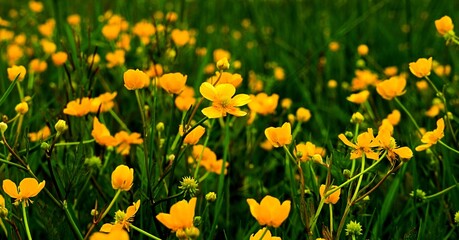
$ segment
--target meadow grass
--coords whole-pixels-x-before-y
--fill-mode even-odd
[[[457,39],[441,37],[434,22],[447,14],[457,23],[457,1],[408,0],[400,1],[323,1],[319,0],[301,1],[69,1],[43,0],[39,3],[0,0],[0,105],[2,140],[0,155],[0,178],[3,182],[0,201],[0,239],[245,239],[268,239],[269,234],[285,239],[454,239],[459,238],[458,144],[459,84],[455,66],[459,60]],[[239,101],[251,94],[251,103],[236,105],[248,115],[237,116],[230,100],[218,98],[235,89]],[[431,57],[435,62],[428,65],[428,76],[416,77],[414,64],[418,59]],[[257,204],[268,195],[290,205],[287,219],[280,217],[286,210],[272,202],[257,209]],[[390,79],[396,95],[388,99],[380,92],[384,81]],[[212,116],[201,110],[216,105],[229,112],[226,116]],[[24,184],[15,195],[8,179],[17,184],[32,177],[37,183]],[[349,96],[366,89],[370,95],[359,102]],[[59,51],[68,55],[63,64],[57,64],[52,55]],[[77,13],[81,20],[72,26],[66,18]],[[43,69],[32,64],[34,59],[44,60],[48,65]],[[183,90],[182,76],[166,74],[179,73],[186,75],[187,90]],[[230,84],[215,83],[226,80],[223,73],[232,73]],[[116,96],[104,101],[101,94],[115,92]],[[114,224],[108,236],[102,226],[108,223]],[[193,135],[202,126],[206,131],[200,138]],[[426,150],[414,150],[424,143],[432,143]],[[13,65],[26,67],[25,77]],[[205,90],[219,93],[209,98]],[[184,100],[186,107],[179,108],[178,100]],[[194,89],[194,96],[185,96],[189,89]],[[368,47],[368,52],[357,48],[363,44]],[[98,54],[101,60],[92,60],[92,54]],[[143,21],[147,24],[136,29],[136,24]],[[439,120],[443,121],[445,129],[439,129]],[[397,109],[401,120],[392,114]],[[299,114],[300,107],[310,110]],[[43,38],[56,45],[54,49]],[[125,217],[134,210],[135,216]],[[145,33],[152,26],[153,33]],[[242,84],[234,83],[241,77]]]

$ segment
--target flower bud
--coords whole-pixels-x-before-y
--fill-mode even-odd
[[[364,116],[359,112],[357,112],[353,114],[351,118],[351,123],[358,124],[362,123],[364,120]]]
[[[58,133],[61,134],[67,130],[68,128],[68,127],[65,120],[59,119],[57,123],[55,124],[55,128]]]
[[[206,201],[210,202],[214,202],[217,198],[217,196],[215,192],[210,192],[206,194],[205,197]]]
[[[362,227],[360,223],[356,221],[349,221],[351,222],[346,225],[346,236],[353,235],[362,235]]]
[[[5,122],[0,122],[0,128],[1,134],[5,134],[3,133],[7,130],[8,126]]]
[[[230,66],[228,59],[225,57],[217,61],[216,65],[218,69],[224,71],[224,70],[228,70]]]

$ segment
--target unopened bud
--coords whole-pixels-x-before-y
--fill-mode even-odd
[[[364,116],[359,112],[357,112],[353,114],[351,118],[351,123],[358,124],[362,123],[364,120]]]
[[[198,238],[200,233],[199,229],[193,226],[192,227],[186,228],[185,231],[186,235],[191,239],[196,239]]]
[[[158,122],[156,125],[156,129],[159,133],[160,132],[164,131],[165,127],[164,123],[162,122]]]
[[[68,127],[65,120],[59,119],[57,123],[55,125],[55,130],[60,134],[64,133],[68,128]]]
[[[5,134],[3,133],[7,130],[8,126],[5,122],[0,122],[0,128],[1,134]]]
[[[91,216],[95,216],[99,214],[100,213],[96,210],[98,209],[92,209],[90,213]]]
[[[210,202],[214,202],[216,200],[217,196],[215,192],[210,192],[206,194],[205,197],[206,201]]]
[[[219,60],[218,60],[216,65],[218,69],[223,71],[224,70],[228,70],[230,66],[228,59],[225,57],[223,58]]]

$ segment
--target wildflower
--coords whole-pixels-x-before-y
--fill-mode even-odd
[[[289,214],[291,206],[291,202],[288,200],[284,201],[281,206],[280,200],[276,198],[269,195],[267,195],[261,200],[260,204],[256,202],[257,201],[251,198],[246,200],[249,205],[251,214],[258,222],[262,226],[266,225],[270,227],[278,227],[285,221]]]
[[[0,131],[3,137],[4,132],[6,131],[8,127],[7,123],[3,122],[0,122]]]
[[[358,124],[362,123],[365,119],[363,115],[359,112],[357,112],[352,114],[350,122],[354,124]]]
[[[40,73],[44,72],[47,68],[47,62],[39,59],[32,59],[29,64],[29,68],[31,72]]]
[[[113,51],[106,54],[107,66],[108,68],[112,68],[116,66],[120,66],[124,64],[125,60],[125,51],[120,49]],[[96,59],[95,57],[94,59]],[[96,62],[95,60],[94,62]]]
[[[163,68],[161,64],[151,64],[149,68],[146,72],[147,74],[150,78],[159,77],[162,75],[163,75]]]
[[[340,197],[341,189],[339,189],[335,191],[324,200],[324,203],[329,204],[336,204],[338,201]],[[325,194],[326,195],[325,191],[326,185],[322,184],[319,189],[319,191],[321,198],[323,198]],[[333,186],[335,185],[331,186],[330,186],[327,192],[334,190],[337,186]]]
[[[12,43],[14,44],[9,44],[6,51],[7,55],[8,62],[13,65],[20,59],[21,59],[24,54],[23,50],[19,45]]]
[[[193,161],[198,161],[200,158],[200,165],[204,167],[207,171],[217,173],[215,174],[220,174],[222,170],[223,164],[223,160],[221,159],[217,160],[217,157],[215,153],[209,148],[202,145],[194,145],[193,148],[192,153],[192,157],[189,158],[189,162],[193,164]],[[228,173],[226,168],[230,165],[227,161],[225,165],[224,174]]]
[[[68,128],[67,124],[65,120],[59,119],[55,125],[55,130],[60,134],[64,133]]]
[[[80,117],[85,115],[89,113],[91,104],[91,100],[87,97],[83,97],[85,98],[79,98],[75,100],[68,102],[66,106],[63,111],[64,113],[68,115]]]
[[[138,202],[133,203],[133,205],[129,206],[126,211],[123,211],[119,210],[115,212],[115,221],[113,224],[109,223],[105,224],[101,227],[100,232],[104,232],[109,233],[116,230],[120,230],[124,229],[128,231],[129,231],[130,224],[134,221],[134,217],[140,207],[140,200],[136,201]]]
[[[117,139],[114,138],[110,133],[106,126],[99,121],[97,117],[94,117],[93,124],[93,129],[91,133],[91,134],[97,143],[103,146],[116,146],[118,143]]]
[[[51,131],[49,127],[46,124],[44,127],[39,130],[40,131],[28,133],[29,140],[32,142],[36,142],[39,141],[44,140],[50,136],[51,135]]]
[[[236,88],[240,86],[243,80],[242,76],[239,74],[234,74],[226,72],[221,72],[223,73],[217,72],[216,71],[216,75],[211,77],[206,81],[212,84],[216,86],[216,85],[228,83],[233,85]]]
[[[196,100],[196,99],[194,96],[194,90],[192,87],[186,86],[185,86],[182,92],[176,97],[174,101],[177,108],[182,111],[186,111],[190,109],[191,106],[195,104]]]
[[[108,92],[102,94],[95,98],[92,98],[91,101],[90,112],[94,113],[101,112],[99,113],[107,112],[111,109],[112,109],[115,103],[114,103],[113,99],[117,96],[117,92],[110,93]]]
[[[15,110],[18,114],[23,115],[28,112],[29,108],[27,102],[22,102],[20,103],[15,106]]]
[[[334,41],[333,41],[329,43],[329,47],[330,51],[335,52],[339,50],[340,48],[340,44],[338,42]]]
[[[195,196],[195,195],[198,190],[198,182],[192,177],[183,177],[181,182],[180,183],[179,189],[183,190],[185,193],[186,195],[187,193],[191,196]]]
[[[29,198],[35,197],[45,186],[45,182],[43,179],[43,181],[39,183],[36,179],[32,178],[24,178],[20,183],[18,188],[17,186],[14,182],[9,179],[7,179],[3,180],[3,191],[11,197],[16,199],[15,202],[17,204],[20,202],[25,201],[26,206],[27,205],[34,202]]]
[[[369,50],[368,46],[364,44],[362,44],[358,46],[357,51],[360,56],[366,56],[368,54]]]
[[[116,24],[107,24],[103,26],[102,31],[103,36],[108,40],[115,40],[118,36],[121,30],[121,29],[120,25]]]
[[[223,71],[224,70],[228,70],[230,66],[228,59],[225,57],[217,61],[216,65],[218,69]]]
[[[90,240],[129,240],[129,234],[124,230],[114,230],[107,233],[97,232],[93,233],[89,239]]]
[[[43,8],[43,3],[38,1],[30,1],[29,3],[29,7],[33,12],[37,13],[42,12]]]
[[[46,39],[42,39],[40,42],[41,45],[43,50],[46,54],[51,54],[55,52],[57,47],[55,43],[51,41]]]
[[[117,190],[128,191],[130,190],[133,184],[134,173],[134,169],[129,167],[125,165],[118,165],[112,173],[111,178],[111,182],[113,189]]]
[[[357,143],[355,144],[349,141],[344,134],[340,134],[338,137],[344,144],[352,148],[350,159],[353,160],[361,157],[365,154],[366,157],[370,159],[377,160],[378,160],[379,156],[379,154],[371,149],[373,147],[377,147],[378,145],[373,134],[373,130],[369,127],[367,131],[362,133],[357,136]]]
[[[423,58],[419,58],[416,62],[412,62],[409,64],[409,68],[412,74],[419,78],[422,78],[430,75],[431,70],[432,66],[432,57],[428,58],[430,59]]]
[[[189,31],[185,30],[173,29],[171,33],[171,37],[176,46],[181,47],[187,44],[190,40],[190,35]]]
[[[275,67],[274,70],[274,77],[277,81],[281,81],[285,80],[285,72],[283,68],[281,67]]]
[[[376,90],[381,97],[387,100],[391,100],[395,97],[403,95],[405,92],[406,80],[404,77],[400,76],[394,76],[396,77],[392,77],[388,80],[383,81],[377,84]]]
[[[170,208],[170,213],[159,213],[155,218],[172,231],[175,232],[182,230],[193,227],[193,222],[195,211],[196,202],[197,198],[193,196],[189,201],[183,200],[176,203]]]
[[[61,52],[57,52],[51,55],[52,60],[54,64],[54,65],[59,66],[63,65],[66,61],[67,61],[68,57],[67,53],[60,51]]]
[[[161,87],[169,93],[174,94],[179,94],[184,90],[187,79],[187,76],[177,72],[178,73],[170,73],[162,75],[159,79],[159,83]]]
[[[274,128],[276,127],[270,127],[266,129],[265,130],[265,136],[274,147],[281,147],[290,144],[292,140],[291,127],[290,123],[285,122],[281,127]]]
[[[194,145],[198,142],[205,132],[206,129],[203,127],[199,125],[195,128],[185,136],[185,138],[183,142],[186,144]],[[184,132],[183,125],[180,125],[179,130],[180,135],[183,136]]]
[[[429,87],[428,82],[425,80],[421,80],[416,82],[416,86],[419,91],[424,91],[428,89]]]
[[[26,69],[25,67],[21,65],[19,66],[13,65],[12,67],[8,68],[7,67],[8,79],[11,81],[13,81],[17,78],[18,81],[22,81],[25,77],[26,73]]]
[[[176,12],[168,12],[165,17],[166,20],[171,23],[176,22],[178,18],[178,16]]]
[[[436,125],[437,123],[437,127],[435,130],[426,132],[421,138],[421,142],[425,144],[420,145],[415,148],[416,151],[423,151],[429,148],[433,145],[437,143],[438,141],[444,137],[444,127],[445,127],[443,118],[441,118],[437,120]]]
[[[213,58],[214,62],[216,62],[221,59],[226,57],[227,59],[231,59],[231,53],[229,51],[222,49],[215,49],[213,52]]]
[[[54,19],[48,19],[46,22],[38,26],[39,33],[46,37],[50,38],[52,36],[56,23]]]
[[[355,76],[352,80],[352,85],[351,89],[352,91],[363,90],[367,88],[367,87],[371,85],[375,85],[378,81],[378,75],[374,73],[369,70],[356,70],[355,72]]]
[[[350,224],[349,222],[346,226],[345,232],[346,230],[346,236],[351,235],[362,235],[362,227],[360,223],[356,221],[352,221],[351,219]]]
[[[280,237],[276,237],[272,236],[271,232],[268,230],[266,230],[266,227],[261,229],[257,232],[258,233],[252,234],[251,233],[250,240],[262,240],[260,239],[267,240],[281,240],[281,238]],[[263,235],[263,239],[262,237]]]
[[[330,79],[327,83],[327,87],[331,89],[335,89],[338,85],[338,82],[336,80],[332,79]]]
[[[309,160],[313,160],[316,155],[320,155],[319,156],[323,155],[324,151],[322,148],[318,147],[312,143],[308,141],[305,143],[301,143],[297,144],[294,151],[294,155],[302,161],[304,162]]]
[[[72,14],[67,17],[67,21],[71,26],[75,26],[79,25],[81,21],[81,17],[77,14]]]
[[[398,122],[399,124],[401,118],[401,114],[399,110],[395,109],[391,112],[391,113],[387,115],[386,119],[388,120],[390,124],[394,126],[398,125]]]
[[[92,65],[96,65],[100,62],[100,58],[99,54],[92,54],[88,56],[87,59],[87,63],[92,66]]]
[[[148,44],[150,41],[150,37],[155,34],[156,30],[156,29],[152,23],[145,21],[147,20],[142,20],[134,25],[132,32],[137,36],[138,36],[143,44]]]
[[[252,111],[257,113],[258,114],[266,116],[266,115],[275,113],[278,104],[279,96],[278,94],[273,94],[270,96],[263,92],[256,95],[250,95],[251,99],[251,100],[248,104],[248,106],[251,110]]]
[[[284,109],[288,109],[290,108],[292,104],[292,100],[289,98],[286,98],[282,99],[281,103],[281,107]]]
[[[214,202],[217,198],[217,196],[215,192],[210,192],[206,194],[205,197],[206,201],[210,202]]]
[[[5,200],[3,196],[1,194],[0,197],[0,218],[6,218],[8,215],[8,210],[5,206]]]
[[[128,132],[124,131],[119,131],[121,132],[116,133],[114,137],[115,137],[117,144],[117,148],[116,152],[121,154],[122,155],[128,155],[130,151],[130,145],[133,144],[142,144],[144,139],[140,138],[140,134],[135,132],[130,134]]]
[[[445,15],[441,18],[437,20],[435,20],[435,26],[439,34],[443,36],[451,32],[454,36],[454,32],[452,32],[454,28],[454,25],[451,18],[450,17]]]
[[[413,153],[410,148],[406,147],[397,147],[395,139],[391,136],[391,132],[384,128],[379,131],[377,136],[376,137],[376,141],[378,141],[381,148],[387,151],[387,155],[386,155],[390,162],[393,163],[397,158],[397,156],[402,159],[404,160],[408,160],[412,158],[413,157]]]
[[[301,107],[297,109],[296,113],[296,117],[299,122],[308,122],[310,120],[311,116],[310,110],[309,110],[305,108]]]
[[[246,94],[239,94],[234,96],[236,90],[234,86],[230,84],[221,84],[214,87],[211,83],[203,82],[200,87],[200,92],[204,98],[212,101],[212,106],[203,109],[202,113],[209,118],[218,118],[226,116],[228,112],[230,115],[241,116],[245,116],[247,113],[241,110],[237,107],[245,105],[251,101],[250,96]]]
[[[388,77],[390,77],[395,76],[398,72],[398,68],[395,66],[388,66],[390,67],[386,67],[384,70],[384,74]]]
[[[422,201],[426,199],[426,193],[421,189],[415,189],[415,191],[411,191],[409,195],[412,197],[413,197],[418,201]]]
[[[353,94],[352,94],[346,98],[349,101],[357,104],[361,104],[365,102],[368,98],[370,94],[371,93],[367,90],[363,90],[363,91]]]
[[[260,143],[260,147],[265,150],[267,151],[271,151],[273,148],[274,147],[271,142],[267,139],[266,140]]]
[[[150,81],[148,75],[142,71],[138,69],[134,70],[132,69],[128,69],[130,70],[125,71],[123,76],[124,82],[124,86],[129,90],[135,90],[143,88],[146,84]]]

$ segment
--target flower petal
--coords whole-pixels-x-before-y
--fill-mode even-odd
[[[205,82],[201,84],[200,88],[200,92],[203,97],[211,101],[215,101],[217,98],[217,93],[215,87],[211,84],[207,82]]]
[[[409,159],[413,157],[413,153],[411,149],[407,147],[403,147],[399,148],[392,150],[401,158],[405,159]]]
[[[211,118],[219,118],[224,116],[224,113],[218,109],[214,107],[213,106],[202,109],[201,111],[206,117]]]
[[[10,196],[10,197],[15,198],[20,198],[18,191],[17,185],[12,181],[9,179],[5,179],[3,182],[3,188],[4,192]]]
[[[231,99],[234,95],[236,91],[235,87],[231,84],[218,84],[215,88],[215,89],[217,96],[218,99],[226,100],[227,99]]]
[[[19,190],[20,194],[23,198],[29,198],[34,196],[38,193],[39,185],[37,180],[33,178],[25,178],[20,182],[19,186]]]
[[[239,94],[235,96],[234,96],[231,101],[232,105],[236,107],[245,105],[251,102],[251,97],[249,95],[245,94]]]

